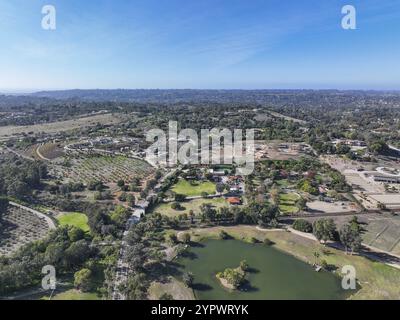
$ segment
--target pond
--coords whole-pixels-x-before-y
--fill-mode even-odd
[[[186,255],[178,260],[183,272],[192,272],[194,276],[194,287],[196,298],[202,300],[212,300],[216,299],[227,300],[244,299],[263,300],[286,299],[336,299],[334,300],[345,299],[352,293],[341,289],[341,279],[332,273],[323,271],[317,272],[309,265],[272,247],[261,244],[251,244],[236,240],[207,240],[193,246]],[[226,268],[237,268],[242,260],[246,260],[251,268],[247,276],[248,282],[240,291],[230,291],[222,287],[220,283],[216,278],[216,273],[222,271]]]

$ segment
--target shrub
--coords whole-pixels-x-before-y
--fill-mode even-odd
[[[258,238],[252,237],[249,239],[250,243],[254,244],[259,242],[259,240],[257,239]]]
[[[263,244],[269,246],[271,246],[273,243],[270,239],[266,238],[263,240]]]
[[[245,272],[247,272],[249,269],[249,265],[246,260],[242,260],[240,263],[240,269]]]
[[[222,240],[226,240],[231,238],[230,236],[226,231],[222,230],[221,230],[219,234],[219,238]]]
[[[182,242],[186,244],[190,243],[191,239],[191,237],[189,233],[184,233],[182,236]]]

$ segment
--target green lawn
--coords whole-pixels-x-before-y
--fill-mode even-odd
[[[81,229],[86,232],[89,232],[90,230],[88,223],[88,218],[85,214],[79,213],[68,213],[70,214],[65,214],[58,217],[57,218],[61,226],[67,225],[74,226]]]
[[[185,210],[175,210],[171,208],[172,203],[166,203],[158,205],[153,211],[170,217],[174,217],[183,214],[189,214],[191,209],[196,214],[200,213],[200,206],[203,204],[210,204],[215,209],[223,207],[228,207],[229,203],[223,198],[215,198],[211,199],[196,199],[181,203],[184,209]]]
[[[295,202],[299,199],[299,195],[298,195],[294,193],[289,193],[287,194],[281,194],[280,197],[280,203],[279,208],[282,214],[294,214],[298,212],[300,210],[296,207]]]
[[[201,196],[202,191],[203,192],[207,192],[209,194],[215,194],[216,192],[216,185],[213,183],[209,181],[201,182],[193,181],[192,183],[186,180],[180,178],[179,182],[172,187],[172,191],[176,193],[185,195],[189,197],[192,196]]]

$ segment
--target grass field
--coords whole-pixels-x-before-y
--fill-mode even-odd
[[[194,181],[193,184],[186,180],[181,179],[178,183],[173,186],[172,190],[176,193],[185,195],[189,197],[192,196],[201,196],[202,193],[205,192],[209,194],[215,194],[216,192],[216,188],[215,184],[209,181],[201,182]]]
[[[280,197],[280,203],[279,208],[282,214],[288,214],[288,215],[297,213],[300,210],[295,206],[295,202],[300,198],[298,194],[293,193],[289,193],[287,194],[281,194]]]
[[[85,214],[79,213],[70,213],[68,214],[64,214],[58,217],[57,218],[61,226],[67,225],[74,226],[81,229],[86,232],[89,232],[90,230],[88,223],[88,218]]]
[[[172,203],[166,203],[158,205],[153,211],[170,217],[174,217],[183,214],[189,214],[190,210],[194,210],[192,211],[197,215],[200,211],[200,206],[203,204],[209,204],[215,209],[223,207],[228,207],[229,203],[223,198],[216,198],[212,199],[196,199],[181,203],[184,209],[185,210],[175,210],[171,208]]]
[[[71,289],[64,292],[54,295],[51,300],[98,300],[100,299],[96,293],[84,293],[79,291],[75,289]],[[48,297],[43,297],[42,300],[47,300],[50,298]]]
[[[332,264],[338,268],[336,272],[340,272],[343,266],[347,265],[351,265],[355,267],[358,281],[361,286],[360,290],[349,299],[400,299],[400,270],[393,268],[382,263],[373,261],[367,258],[355,255],[347,255],[342,251],[330,247],[326,247],[315,241],[304,238],[289,232],[281,231],[263,231],[250,226],[236,226],[234,227],[218,227],[202,229],[196,229],[191,231],[192,241],[199,241],[206,238],[218,238],[219,232],[224,230],[237,239],[243,240],[247,240],[254,237],[261,241],[266,238],[274,242],[274,246],[278,249],[288,253],[306,262],[311,264],[315,262],[314,253],[317,252],[320,254],[320,260],[326,260],[328,264]]]

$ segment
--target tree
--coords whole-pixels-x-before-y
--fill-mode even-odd
[[[168,242],[174,245],[174,243],[175,245],[178,241],[177,237],[175,233],[170,233],[169,235],[168,233],[167,240]]]
[[[361,240],[360,229],[356,228],[350,224],[346,224],[341,228],[339,232],[340,238],[341,243],[344,245],[346,253],[347,254],[349,249],[351,250],[351,254],[353,254],[353,252],[357,251],[361,248],[362,238]]]
[[[216,186],[216,190],[218,193],[222,193],[225,189],[225,185],[221,183],[218,183]]]
[[[301,191],[314,195],[318,195],[319,193],[318,189],[315,185],[314,187],[313,183],[309,181],[311,180],[303,180],[299,182],[298,187]]]
[[[133,300],[143,300],[145,299],[147,295],[146,278],[145,274],[139,272],[139,273],[132,275],[131,274],[128,278],[128,282],[126,288],[124,288],[123,292],[125,292],[127,296],[128,299]]]
[[[128,194],[126,198],[127,201],[129,206],[134,207],[136,202],[135,196],[132,194]]]
[[[184,202],[186,199],[186,195],[180,194],[175,194],[175,201],[178,202]]]
[[[126,192],[122,192],[120,196],[118,197],[119,201],[124,202],[128,201],[127,200],[127,194]]]
[[[249,269],[249,265],[246,260],[242,260],[240,263],[240,268],[243,272],[247,272]]]
[[[215,221],[216,215],[216,210],[209,204],[202,204],[200,207],[201,215],[202,213],[203,220],[208,220],[212,222]]]
[[[85,235],[85,232],[81,229],[74,226],[73,226],[69,228],[68,233],[69,238],[71,242],[76,242],[80,240],[84,239]]]
[[[369,151],[375,154],[387,154],[390,149],[386,142],[385,142],[382,140],[377,140],[379,141],[374,141],[368,145],[368,147]]]
[[[183,274],[182,279],[185,284],[189,287],[191,287],[193,285],[194,277],[192,273],[191,272],[187,272]]]
[[[182,208],[181,204],[178,202],[174,202],[171,204],[171,208],[174,210],[181,210]]]
[[[319,241],[324,242],[325,242],[329,240],[334,240],[336,231],[336,226],[333,220],[334,219],[320,219],[316,221],[315,221],[313,225],[313,233]]]
[[[306,208],[306,203],[307,203],[305,199],[301,197],[301,198],[298,199],[295,204],[297,208],[301,211],[305,210]]]
[[[118,180],[117,184],[119,188],[120,187],[121,188],[125,186],[125,181],[123,180]]]
[[[302,219],[297,219],[299,220],[295,220],[292,226],[293,228],[294,229],[302,232],[311,233],[313,230],[312,225],[309,221]]]
[[[84,268],[74,274],[74,286],[79,290],[83,292],[87,292],[91,290],[91,280],[92,272],[88,269]]]
[[[73,267],[81,265],[86,259],[90,257],[91,253],[91,249],[90,248],[85,240],[80,240],[78,241],[73,243],[69,246],[65,252],[65,258],[66,262],[69,267]]]
[[[131,214],[129,210],[126,208],[122,206],[117,206],[114,211],[111,212],[110,215],[112,221],[118,225],[121,226],[125,225]]]

